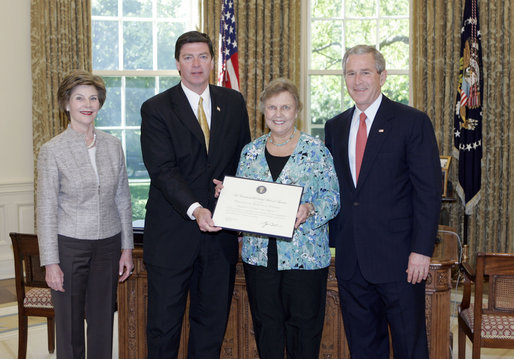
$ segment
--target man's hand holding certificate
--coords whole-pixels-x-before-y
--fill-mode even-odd
[[[303,186],[287,185],[242,178],[226,176],[223,182],[223,190],[220,195],[213,216],[215,225],[224,228],[282,238],[292,238],[298,209],[303,191]]]

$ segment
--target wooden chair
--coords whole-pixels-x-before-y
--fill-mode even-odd
[[[28,316],[38,316],[47,318],[48,342],[48,349],[49,353],[53,353],[55,348],[55,339],[54,310],[51,301],[51,297],[50,290],[46,284],[44,268],[40,266],[38,240],[36,234],[10,233],[13,247],[15,268],[15,278],[18,308],[19,338],[18,359],[26,359],[27,345]]]
[[[462,263],[461,267],[465,275],[464,281],[463,298],[459,308],[458,323],[459,330],[458,335],[458,359],[465,359],[466,335],[472,342],[472,359],[480,358],[480,351],[482,347],[497,348],[514,348],[514,254],[494,253],[478,253],[476,260],[476,271],[467,263]],[[488,299],[484,301],[484,282],[489,279],[489,286]],[[473,282],[475,286],[474,293],[474,304],[471,303],[471,286]]]

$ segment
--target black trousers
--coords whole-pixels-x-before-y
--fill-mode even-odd
[[[268,252],[268,267],[256,266],[244,263],[246,282],[257,348],[261,359],[284,359],[284,349],[289,359],[318,359],[324,321],[328,268],[313,270],[289,270],[277,271],[276,241],[270,239],[270,248]]]
[[[145,263],[148,275],[148,309],[147,332],[148,359],[170,359],[177,358],[180,341],[182,324],[188,292],[190,296],[188,358],[217,359],[219,358],[229,314],[235,279],[235,263],[230,263],[226,258],[220,247],[210,245],[211,238],[206,238],[195,260],[187,266],[171,266],[166,268]]]
[[[121,248],[121,234],[109,238],[98,240],[81,240],[58,235],[58,242],[60,267],[64,274],[64,292],[52,291],[52,298],[55,312],[57,351],[57,358],[64,359],[85,359],[85,339],[84,318],[87,322],[87,359],[112,359],[113,320],[116,303],[119,263]]]
[[[428,359],[428,350],[425,319],[425,280],[417,284],[411,284],[407,282],[407,273],[404,281],[377,284],[368,282],[362,275],[357,265],[351,280],[343,280],[338,277],[338,284],[341,307],[346,335],[352,359],[389,359],[389,341],[388,324],[390,328],[393,348],[395,358],[404,359]]]

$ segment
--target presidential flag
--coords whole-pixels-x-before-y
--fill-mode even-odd
[[[464,206],[466,214],[472,214],[474,209],[480,198],[482,146],[482,100],[483,90],[481,37],[479,25],[479,17],[478,0],[466,0],[464,9],[463,22],[461,30],[461,43],[458,85],[454,118],[454,155],[459,161],[459,183],[457,187],[457,192]]]
[[[218,85],[234,89],[239,91],[238,51],[237,46],[236,25],[233,0],[224,0],[222,6],[220,25],[220,42],[219,47],[220,51],[219,62],[219,70]]]

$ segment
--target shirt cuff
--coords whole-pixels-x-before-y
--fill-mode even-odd
[[[194,210],[199,207],[203,207],[197,202],[195,202],[188,208],[187,213],[187,214],[191,220],[196,220],[196,219],[193,215]]]

